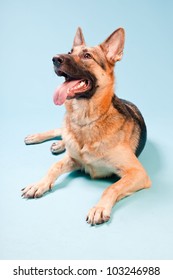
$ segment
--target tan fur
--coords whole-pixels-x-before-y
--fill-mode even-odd
[[[62,140],[59,146],[54,144],[54,148],[61,151],[66,147],[66,156],[60,161],[52,166],[46,175],[40,182],[31,185],[24,189],[22,195],[27,198],[30,197],[39,197],[46,191],[52,188],[56,180],[61,174],[75,170],[83,170],[91,175],[92,178],[98,178],[110,176],[115,173],[122,178],[106,189],[98,203],[89,212],[87,218],[87,222],[91,224],[98,224],[109,220],[113,205],[119,200],[128,195],[143,188],[148,188],[151,183],[149,177],[134,153],[138,143],[139,137],[139,129],[132,119],[128,120],[113,106],[111,101],[114,90],[114,76],[113,71],[114,63],[121,59],[124,43],[124,32],[121,28],[117,33],[121,40],[121,44],[117,45],[117,49],[115,54],[110,50],[107,42],[111,44],[112,35],[102,45],[86,49],[92,53],[95,59],[106,62],[106,71],[92,60],[83,62],[81,58],[82,51],[86,48],[83,37],[78,29],[74,42],[73,51],[73,56],[77,64],[85,63],[85,67],[92,71],[97,78],[99,87],[91,99],[83,99],[79,100],[75,98],[65,102],[66,109],[66,113],[62,129],[50,131],[42,134],[31,135],[25,139],[26,144],[39,143],[56,136],[62,135]]]

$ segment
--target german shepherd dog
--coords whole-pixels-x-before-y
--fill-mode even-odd
[[[53,57],[54,70],[57,75],[65,77],[65,82],[56,89],[54,96],[54,104],[61,105],[65,103],[66,111],[63,127],[43,133],[34,134],[25,138],[25,144],[31,144],[40,143],[49,139],[60,136],[63,138],[52,145],[51,149],[54,154],[67,150],[65,157],[50,168],[43,179],[22,189],[22,196],[25,198],[35,198],[39,197],[52,188],[57,178],[64,173],[76,170],[81,170],[89,173],[92,178],[101,178],[110,176],[114,174],[118,175],[119,180],[106,188],[97,204],[89,211],[86,220],[89,224],[94,225],[106,222],[110,219],[111,210],[115,203],[121,199],[141,189],[150,187],[151,182],[145,170],[137,158],[142,151],[145,145],[147,132],[145,122],[138,108],[132,103],[122,99],[118,98],[114,92],[114,66],[117,61],[121,60],[123,53],[125,34],[124,29],[120,28],[116,30],[101,44],[95,47],[90,47],[86,46],[83,34],[81,28],[78,28],[76,33],[71,51],[67,54],[60,54]]]

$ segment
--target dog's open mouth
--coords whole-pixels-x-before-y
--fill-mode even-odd
[[[79,96],[80,94],[90,90],[91,88],[91,82],[89,79],[81,78],[76,78],[72,77],[64,72],[60,71],[58,71],[56,72],[58,76],[64,76],[65,78],[65,82],[58,87],[55,91],[53,100],[56,105],[61,105],[67,100],[65,99],[70,99],[76,96]]]

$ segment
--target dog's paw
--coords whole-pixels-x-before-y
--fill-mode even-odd
[[[33,134],[31,135],[27,135],[29,136],[25,137],[24,141],[26,145],[36,144],[41,142],[40,137],[40,135],[38,134]]]
[[[22,195],[20,195],[24,198],[37,198],[41,197],[44,193],[50,190],[51,190],[52,186],[53,185],[46,181],[41,181],[35,184],[30,185],[25,188],[22,189],[21,192],[22,190]]]
[[[110,218],[110,210],[108,210],[104,207],[96,206],[97,207],[93,207],[89,212],[86,219],[87,223],[93,225],[101,224],[108,221]]]
[[[51,149],[52,154],[58,154],[64,152],[65,148],[65,144],[63,140],[60,140],[52,144]]]

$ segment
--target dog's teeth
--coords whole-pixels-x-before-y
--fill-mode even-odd
[[[80,84],[76,86],[75,85],[74,89],[78,89],[82,87],[82,85]]]
[[[82,86],[86,84],[84,83],[86,82],[82,81],[80,82],[80,86]]]
[[[85,86],[86,85],[84,81],[81,81],[80,83],[72,88],[68,88],[67,90],[67,94],[68,94],[73,90],[77,90]]]

